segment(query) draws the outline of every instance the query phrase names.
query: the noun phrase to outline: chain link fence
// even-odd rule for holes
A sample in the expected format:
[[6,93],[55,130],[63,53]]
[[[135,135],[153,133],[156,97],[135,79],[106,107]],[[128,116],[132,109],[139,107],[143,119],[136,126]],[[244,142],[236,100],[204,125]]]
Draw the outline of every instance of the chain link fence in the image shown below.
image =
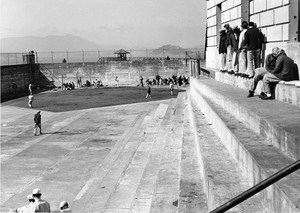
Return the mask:
[[[0,53],[1,59],[1,66],[8,65],[26,64],[32,62],[32,58],[29,56],[35,55],[35,63],[64,63],[62,62],[71,63],[98,62],[102,58],[116,58],[118,55],[114,54],[116,50],[107,50],[103,51],[97,50],[99,51],[78,51],[50,52],[35,52],[31,51],[28,53]],[[127,54],[127,60],[133,60],[139,58],[167,58],[179,58],[183,59],[187,57],[191,57],[197,59],[204,59],[204,48],[190,48],[188,49],[178,48],[176,49],[154,49],[132,50],[126,50],[130,53]]]

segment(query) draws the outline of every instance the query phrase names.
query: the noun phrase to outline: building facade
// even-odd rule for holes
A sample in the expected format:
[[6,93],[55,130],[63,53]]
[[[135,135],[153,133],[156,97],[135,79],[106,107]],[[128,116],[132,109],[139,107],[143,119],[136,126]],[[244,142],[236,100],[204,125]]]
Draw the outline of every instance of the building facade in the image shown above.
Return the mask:
[[218,51],[219,37],[219,31],[227,22],[232,27],[241,26],[242,21],[251,21],[255,22],[267,39],[267,42],[265,46],[265,55],[269,54],[272,48],[276,46],[283,48],[291,58],[293,58],[300,67],[300,38],[299,34],[300,28],[299,20],[300,10],[300,0],[207,0],[207,35],[206,58],[206,66],[212,68],[219,68],[219,64],[220,64]]

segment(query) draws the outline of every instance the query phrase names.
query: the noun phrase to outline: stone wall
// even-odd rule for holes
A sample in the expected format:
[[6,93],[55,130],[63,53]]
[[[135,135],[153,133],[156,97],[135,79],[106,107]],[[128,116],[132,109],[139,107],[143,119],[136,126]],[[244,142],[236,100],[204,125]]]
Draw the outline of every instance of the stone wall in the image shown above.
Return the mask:
[[151,80],[158,74],[163,77],[170,77],[174,74],[175,75],[182,75],[189,76],[189,68],[190,67],[186,66],[185,60],[139,60],[135,61],[114,61],[95,63],[80,63],[40,64],[40,70],[43,75],[49,80],[53,82],[56,86],[60,86],[64,83],[68,82],[68,83],[72,82],[76,83],[79,78],[81,78],[83,84],[87,80],[92,82],[97,79],[102,81],[104,85],[113,85],[115,77],[118,76],[121,85],[137,85],[139,81],[139,76],[142,75],[144,79],[144,81],[149,78]]
[[[24,64],[24,65],[2,66],[1,67],[1,100],[12,99],[10,98],[18,97],[20,96],[28,93],[28,85],[31,83],[35,83],[38,81],[39,77],[38,66],[35,64]],[[14,95],[14,90],[12,87],[13,83],[17,84],[16,92]]]

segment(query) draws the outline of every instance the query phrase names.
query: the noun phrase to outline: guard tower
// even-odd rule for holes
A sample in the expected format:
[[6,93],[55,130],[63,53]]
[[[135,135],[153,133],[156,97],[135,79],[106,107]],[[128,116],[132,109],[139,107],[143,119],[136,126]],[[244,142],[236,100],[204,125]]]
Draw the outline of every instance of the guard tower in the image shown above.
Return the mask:
[[118,60],[122,61],[126,61],[127,59],[127,55],[125,55],[131,53],[123,49],[121,49],[119,50],[114,52],[114,54],[118,54],[117,55]]

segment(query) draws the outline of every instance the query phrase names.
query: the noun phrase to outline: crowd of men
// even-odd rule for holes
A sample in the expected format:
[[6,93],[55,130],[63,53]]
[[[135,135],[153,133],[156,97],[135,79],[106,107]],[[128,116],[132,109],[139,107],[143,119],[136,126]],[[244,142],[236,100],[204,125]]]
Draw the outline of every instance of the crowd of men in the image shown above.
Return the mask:
[[[180,75],[179,76],[173,75],[170,77],[165,78],[160,76],[161,75],[156,75],[152,80],[148,79],[145,80],[146,84],[155,85],[157,86],[162,85],[170,85],[170,83],[174,84],[175,85],[181,86],[185,86],[189,84],[189,77],[187,77]],[[138,85],[136,86],[144,86],[143,78],[144,77],[140,76],[140,81]]]
[[220,37],[218,49],[220,57],[220,71],[224,73],[226,72],[233,75],[251,79],[251,85],[249,89],[249,93],[247,97],[253,97],[259,80],[263,80],[263,85],[262,92],[259,97],[264,100],[273,99],[274,97],[273,87],[272,86],[281,81],[290,81],[299,79],[297,66],[291,58],[287,56],[284,50],[278,47],[274,47],[271,54],[268,54],[265,61],[263,57],[263,46],[268,40],[254,22],[249,22],[243,21],[241,27],[236,27],[232,29],[229,24],[225,24],[224,28],[220,29]]

